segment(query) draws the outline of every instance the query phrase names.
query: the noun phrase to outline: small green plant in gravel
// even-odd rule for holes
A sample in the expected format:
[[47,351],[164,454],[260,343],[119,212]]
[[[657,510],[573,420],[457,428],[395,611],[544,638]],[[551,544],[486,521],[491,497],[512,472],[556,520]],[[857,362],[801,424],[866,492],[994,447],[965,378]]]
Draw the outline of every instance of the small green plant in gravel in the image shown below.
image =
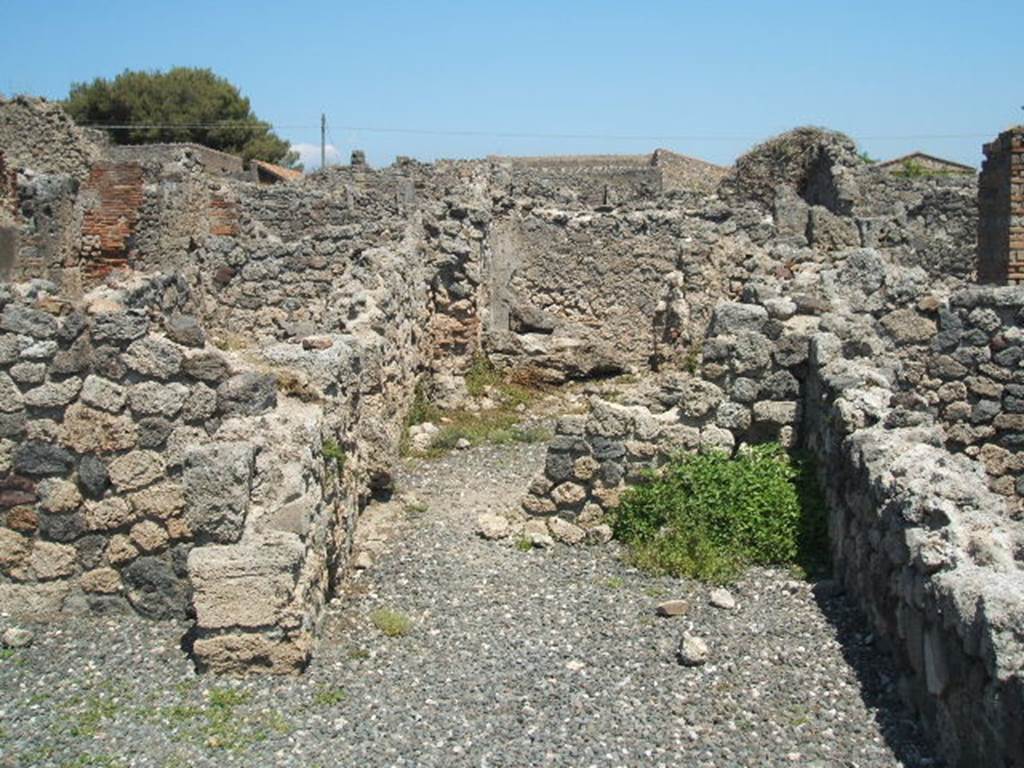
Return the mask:
[[441,425],[440,430],[433,439],[429,450],[425,452],[428,457],[437,457],[455,448],[459,441],[464,439],[471,445],[493,444],[504,445],[516,443],[535,443],[549,439],[550,434],[546,429],[535,427],[522,427],[518,425],[522,415],[503,408],[477,412],[455,411],[446,414],[447,422]]
[[61,768],[126,768],[128,764],[117,758],[108,755],[86,754],[81,754],[71,759],[61,763]]
[[429,511],[429,507],[425,502],[419,501],[413,501],[415,502],[406,503],[403,508],[406,514],[413,516],[417,516],[422,515]]
[[316,691],[313,698],[315,704],[322,707],[330,707],[339,704],[347,698],[347,694],[343,688],[325,686]]
[[527,536],[522,536],[517,538],[514,545],[517,550],[524,552],[532,551],[533,547],[532,541]]
[[621,589],[625,586],[625,582],[623,578],[619,576],[611,576],[604,580],[604,586],[609,589],[616,590]]
[[208,706],[199,711],[206,721],[202,729],[206,745],[213,748],[235,750],[253,742],[262,740],[261,734],[248,732],[244,727],[244,722],[236,713],[236,708],[248,703],[251,699],[251,693],[227,688],[211,688],[208,693]]
[[116,703],[108,699],[96,697],[86,700],[84,710],[73,716],[70,732],[75,737],[90,737],[95,735],[104,720],[112,719],[117,713],[118,707]]
[[23,666],[25,662],[23,658],[16,649],[2,648],[0,651],[0,663],[16,667]]
[[241,751],[268,738],[269,732],[288,733],[292,727],[280,712],[274,711],[247,714],[238,710],[251,702],[252,693],[224,687],[209,689],[205,704],[182,703],[160,710],[160,716],[170,722],[185,735],[206,748],[231,751]]
[[550,439],[550,432],[544,428],[521,426],[522,415],[516,409],[528,404],[537,397],[538,390],[507,380],[484,355],[478,353],[465,375],[467,391],[473,398],[491,393],[496,407],[474,411],[459,409],[443,411],[429,401],[425,384],[422,380],[414,390],[414,395],[406,420],[406,428],[400,448],[402,456],[412,455],[413,451],[408,434],[408,427],[427,422],[436,423],[440,429],[432,439],[428,449],[418,453],[429,458],[436,458],[454,449],[462,439],[471,445],[492,444],[535,443]]
[[747,448],[732,457],[720,452],[679,456],[639,485],[626,492],[612,519],[616,536],[629,546],[630,558],[637,566],[655,573],[692,577],[711,582],[734,581],[748,565],[775,565],[799,563],[810,573],[820,571],[827,562],[828,547],[824,507],[809,462],[788,456],[776,443]]
[[370,658],[371,654],[367,649],[361,647],[357,647],[350,650],[347,657],[352,660],[365,660]]
[[370,617],[375,627],[388,637],[399,637],[407,635],[411,631],[413,624],[411,619],[406,615],[391,609],[380,609],[373,612]]

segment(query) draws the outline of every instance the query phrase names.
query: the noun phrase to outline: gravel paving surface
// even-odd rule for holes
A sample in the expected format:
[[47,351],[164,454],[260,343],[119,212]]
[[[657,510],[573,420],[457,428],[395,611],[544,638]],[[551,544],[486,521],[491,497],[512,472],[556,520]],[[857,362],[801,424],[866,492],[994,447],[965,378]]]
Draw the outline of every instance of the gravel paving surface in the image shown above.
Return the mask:
[[[0,663],[0,766],[720,766],[940,766],[895,694],[891,669],[866,635],[863,623],[841,596],[817,601],[808,586],[781,572],[758,570],[730,589],[737,606],[731,610],[709,605],[710,588],[688,582],[648,577],[621,563],[615,546],[520,550],[514,540],[487,542],[474,535],[478,512],[511,510],[543,458],[544,446],[482,447],[431,462],[408,463],[400,479],[400,491],[417,495],[423,504],[393,501],[380,519],[391,535],[370,569],[357,573],[331,607],[314,661],[301,678],[198,678],[177,647],[186,626],[148,622],[132,616],[77,618],[34,627],[35,641],[29,648],[4,651]],[[676,654],[684,631],[706,640],[710,660],[702,667],[683,667]],[[684,615],[665,619],[654,614],[657,604],[673,597],[688,601]],[[403,616],[412,622],[407,634],[388,637],[376,625],[401,625]]]

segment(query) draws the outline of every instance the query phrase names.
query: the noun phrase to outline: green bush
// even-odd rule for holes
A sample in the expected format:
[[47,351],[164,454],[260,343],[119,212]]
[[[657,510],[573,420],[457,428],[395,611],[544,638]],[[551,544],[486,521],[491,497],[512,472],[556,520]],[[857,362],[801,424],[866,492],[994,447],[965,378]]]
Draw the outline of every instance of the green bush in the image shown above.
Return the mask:
[[626,491],[612,521],[616,536],[628,545],[632,561],[645,570],[721,583],[735,579],[748,565],[797,564],[809,572],[817,572],[826,564],[828,551],[824,509],[809,462],[789,457],[777,444],[766,444],[743,449],[734,458],[720,452],[679,456],[637,486]]

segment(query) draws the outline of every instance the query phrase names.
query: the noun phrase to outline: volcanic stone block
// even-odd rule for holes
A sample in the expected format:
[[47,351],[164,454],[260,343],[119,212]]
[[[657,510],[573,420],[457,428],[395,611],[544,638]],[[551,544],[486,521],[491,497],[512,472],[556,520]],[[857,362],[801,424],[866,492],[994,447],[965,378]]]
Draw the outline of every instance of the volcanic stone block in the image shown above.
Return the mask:
[[205,333],[194,316],[188,315],[174,315],[165,321],[165,329],[169,338],[182,345],[202,348],[205,342]]
[[102,453],[126,450],[135,446],[137,439],[137,431],[134,422],[126,415],[114,415],[90,408],[80,403],[76,403],[68,408],[60,431],[60,442],[80,453]]
[[112,484],[120,490],[133,490],[144,487],[163,476],[165,467],[163,459],[159,453],[146,450],[138,450],[118,457],[111,462],[108,468]]
[[257,415],[275,407],[277,402],[277,381],[275,375],[252,372],[232,376],[218,387],[218,408],[225,415],[234,416]]
[[190,529],[196,534],[197,540],[231,543],[240,539],[249,507],[251,486],[254,470],[254,448],[247,442],[222,442],[192,449],[185,455],[184,472],[185,517]]
[[160,379],[167,379],[175,375],[180,370],[183,359],[182,353],[176,345],[169,341],[156,337],[147,337],[133,342],[129,347],[124,356],[124,360],[129,368],[141,374]]
[[122,574],[127,591],[128,598],[134,608],[147,617],[159,619],[178,618],[184,615],[187,605],[187,591],[183,582],[175,573],[172,565],[165,557],[144,556],[137,559],[125,568]]
[[57,333],[57,321],[53,316],[45,312],[16,304],[10,304],[4,308],[3,312],[0,316],[0,330],[21,334],[40,339],[49,339]]
[[143,315],[128,313],[117,312],[98,315],[94,320],[91,335],[95,341],[127,342],[142,337],[147,332],[149,325],[148,319]]
[[188,556],[188,569],[194,592],[193,602],[199,627],[203,629],[221,629],[230,627],[253,628],[274,626],[289,618],[285,615],[293,600],[297,576],[305,549],[296,535],[283,532],[272,532],[257,544],[217,545],[194,548]]
[[14,471],[24,474],[37,476],[44,475],[63,475],[68,473],[74,465],[73,455],[61,447],[38,441],[26,441],[16,448],[14,454]]

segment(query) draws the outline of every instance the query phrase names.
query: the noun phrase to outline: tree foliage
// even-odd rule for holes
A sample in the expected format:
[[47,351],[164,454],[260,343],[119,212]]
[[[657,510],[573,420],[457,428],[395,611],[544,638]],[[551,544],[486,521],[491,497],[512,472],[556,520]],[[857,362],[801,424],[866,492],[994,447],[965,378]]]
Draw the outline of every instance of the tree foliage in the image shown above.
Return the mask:
[[63,106],[79,125],[106,126],[132,125],[140,127],[108,129],[113,141],[120,144],[136,144],[160,142],[192,142],[241,156],[245,159],[258,159],[293,167],[298,158],[286,142],[272,132],[268,124],[259,120],[252,111],[249,100],[230,82],[207,69],[179,67],[166,72],[126,70],[111,80],[96,78],[90,83],[74,83]]

